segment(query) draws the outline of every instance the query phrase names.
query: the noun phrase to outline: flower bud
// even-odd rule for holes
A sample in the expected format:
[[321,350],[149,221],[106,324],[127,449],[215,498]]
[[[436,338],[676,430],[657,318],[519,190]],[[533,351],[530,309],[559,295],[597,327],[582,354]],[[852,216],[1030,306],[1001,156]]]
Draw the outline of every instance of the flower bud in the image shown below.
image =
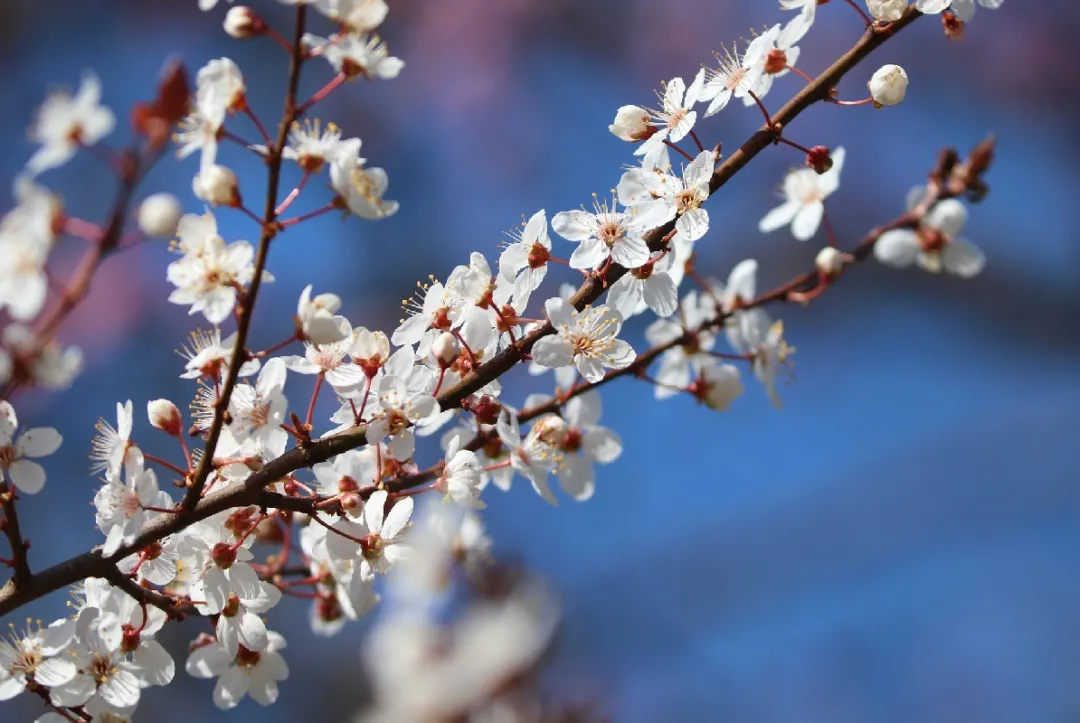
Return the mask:
[[620,139],[629,142],[636,142],[644,140],[655,132],[655,128],[649,125],[647,112],[639,106],[631,105],[619,107],[614,123],[609,125],[609,130]]
[[431,349],[431,354],[439,364],[441,368],[447,368],[453,364],[459,357],[461,349],[460,343],[454,335],[448,332],[443,332],[433,341]]
[[875,20],[883,22],[894,22],[900,20],[908,6],[908,0],[867,0],[867,4],[870,14]]
[[231,8],[227,13],[223,25],[225,32],[233,38],[242,39],[263,35],[267,32],[267,26],[264,20],[252,9],[246,6],[238,6]]
[[180,436],[182,427],[182,417],[177,407],[170,401],[166,399],[159,399],[148,402],[147,411],[150,423],[155,428],[165,432],[171,436]]
[[868,84],[871,95],[877,106],[889,106],[899,104],[905,97],[909,81],[907,74],[899,65],[890,64],[883,66],[874,73]]
[[828,147],[818,145],[811,148],[806,158],[806,164],[818,174],[823,174],[833,167],[833,161]]
[[827,278],[835,278],[840,274],[845,265],[845,261],[844,254],[834,247],[828,246],[821,249],[815,259],[815,265],[820,274]]
[[221,205],[233,207],[238,207],[241,203],[237,178],[234,172],[226,167],[214,164],[202,169],[193,179],[193,190],[196,197],[212,205]]
[[158,193],[149,196],[143,200],[138,209],[137,220],[139,230],[148,237],[171,237],[175,234],[182,212],[181,204],[177,198],[171,194],[165,193]]

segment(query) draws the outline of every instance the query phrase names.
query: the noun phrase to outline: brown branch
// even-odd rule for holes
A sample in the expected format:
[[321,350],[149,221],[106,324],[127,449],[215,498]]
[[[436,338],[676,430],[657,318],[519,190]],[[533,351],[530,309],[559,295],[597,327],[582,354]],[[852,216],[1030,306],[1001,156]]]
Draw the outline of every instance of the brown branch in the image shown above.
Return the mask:
[[[155,541],[226,509],[259,503],[263,489],[298,469],[311,466],[366,443],[366,425],[360,425],[338,434],[298,446],[269,462],[241,483],[214,491],[202,498],[193,497],[189,514],[159,517],[147,524],[133,542],[123,546],[107,559],[95,551],[83,553],[34,575],[25,586],[17,587],[10,582],[0,589],[0,616],[53,591],[92,576],[106,576],[117,561]],[[902,19],[884,29],[869,28],[855,45],[812,83],[806,86],[773,116],[774,127],[763,126],[716,169],[710,181],[710,193],[714,193],[774,141],[779,132],[809,106],[826,98],[842,77],[874,50],[922,15],[910,8]],[[462,400],[518,364],[539,339],[554,333],[551,323],[545,323],[471,372],[456,384],[437,396],[442,409],[458,407]],[[578,310],[598,299],[606,288],[625,273],[625,269],[613,264],[603,279],[589,277],[570,299]],[[647,233],[646,239],[652,249],[661,247],[663,237],[673,229],[673,222]],[[237,345],[238,355],[243,344],[242,338]],[[237,358],[235,354],[232,366],[236,366]]]
[[288,86],[282,115],[275,143],[267,151],[268,179],[261,233],[254,265],[254,274],[247,291],[242,298],[237,327],[236,342],[220,395],[215,406],[214,418],[208,433],[203,455],[189,490],[184,499],[182,508],[186,516],[194,511],[210,474],[214,470],[213,457],[223,427],[227,409],[242,366],[247,359],[246,343],[271,241],[279,230],[276,211],[283,155],[289,131],[299,112],[296,100],[304,56],[302,42],[306,16],[306,5],[297,5],[292,55],[290,62]]
[[169,617],[176,620],[182,620],[188,615],[201,615],[196,606],[189,602],[181,601],[152,589],[144,587],[138,583],[128,575],[121,572],[116,567],[112,567],[104,577],[113,585],[121,589],[137,601],[146,605],[151,605],[160,609]]
[[3,515],[2,524],[4,533],[8,540],[12,556],[9,564],[13,571],[13,577],[10,584],[17,586],[27,584],[31,577],[27,556],[29,545],[22,537],[15,502],[15,486],[4,482],[0,487],[0,502],[2,506]]

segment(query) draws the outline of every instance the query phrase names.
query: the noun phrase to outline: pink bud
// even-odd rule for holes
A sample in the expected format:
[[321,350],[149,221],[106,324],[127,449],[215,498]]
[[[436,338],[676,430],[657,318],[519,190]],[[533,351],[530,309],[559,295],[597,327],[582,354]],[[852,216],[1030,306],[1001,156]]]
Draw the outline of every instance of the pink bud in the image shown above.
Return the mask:
[[226,33],[235,39],[244,39],[264,35],[267,31],[267,26],[264,20],[252,9],[246,6],[237,6],[232,8],[227,12],[223,26]]
[[182,427],[182,417],[177,407],[170,401],[166,399],[159,399],[148,402],[147,411],[150,423],[155,428],[165,432],[171,436],[180,436]]

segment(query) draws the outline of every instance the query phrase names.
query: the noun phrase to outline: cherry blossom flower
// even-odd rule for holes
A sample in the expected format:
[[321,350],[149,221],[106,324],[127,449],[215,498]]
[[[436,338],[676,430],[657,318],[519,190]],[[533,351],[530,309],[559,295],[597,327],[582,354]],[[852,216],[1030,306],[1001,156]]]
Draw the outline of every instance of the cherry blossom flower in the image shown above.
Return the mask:
[[82,369],[83,357],[81,350],[75,346],[61,347],[58,341],[54,338],[41,345],[37,335],[27,327],[16,323],[12,323],[3,328],[2,335],[2,346],[6,347],[9,357],[18,360],[30,375],[32,383],[48,389],[62,389],[68,387]]
[[397,212],[399,205],[397,201],[390,201],[383,198],[389,184],[387,173],[381,168],[364,168],[363,160],[352,154],[339,154],[331,163],[330,169],[331,183],[334,190],[350,212],[365,219],[377,220],[389,217]]
[[362,33],[369,32],[377,28],[383,21],[388,13],[388,6],[385,0],[310,0],[311,4],[320,12],[329,18],[344,24],[351,32]]
[[552,228],[561,236],[570,241],[579,243],[568,262],[572,269],[594,269],[609,259],[627,268],[636,268],[650,260],[649,250],[643,238],[645,232],[668,221],[671,216],[665,203],[648,203],[620,212],[613,198],[609,209],[608,200],[600,201],[594,196],[594,213],[578,210],[560,212],[552,218]]
[[622,451],[622,443],[618,435],[610,429],[598,425],[602,409],[600,395],[595,391],[590,391],[573,398],[566,404],[563,415],[566,425],[555,446],[559,452],[555,473],[562,488],[569,496],[578,501],[585,501],[592,497],[595,490],[595,478],[594,463],[607,464],[618,458]]
[[905,98],[909,82],[908,76],[902,67],[894,64],[889,64],[883,66],[875,72],[868,83],[872,98],[878,106],[887,106],[899,104]]
[[203,645],[192,651],[185,665],[188,674],[198,678],[218,678],[212,698],[216,706],[224,710],[236,707],[245,696],[250,696],[258,705],[267,706],[273,704],[279,696],[278,683],[288,678],[289,670],[279,651],[287,647],[284,638],[276,632],[267,631],[267,648],[257,652],[240,646],[235,656],[229,655],[221,646],[214,644]]
[[789,172],[783,183],[783,194],[786,199],[784,203],[766,214],[759,224],[759,230],[765,234],[791,224],[792,233],[797,240],[806,241],[813,237],[820,226],[825,211],[824,200],[839,188],[839,177],[845,161],[845,149],[840,146],[831,152],[832,166],[826,173],[819,174],[811,168],[798,168]]
[[196,78],[197,89],[196,94],[196,109],[214,128],[219,129],[224,124],[228,112],[244,108],[246,104],[244,79],[237,65],[229,58],[219,58],[209,62],[198,71]]
[[[495,435],[489,435],[484,445],[476,452],[477,460],[480,465],[480,481],[478,489],[482,491],[490,482],[504,492],[509,490],[512,484],[514,471],[511,466],[499,464],[510,460],[509,452],[496,433]],[[477,426],[473,418],[469,417],[470,425],[454,427],[446,432],[441,439],[441,448],[448,453],[450,448],[455,445],[460,449],[476,436],[481,427],[485,432],[495,432],[494,426]]]
[[714,358],[707,358],[700,366],[693,382],[688,386],[688,390],[703,404],[716,411],[726,411],[734,400],[742,395],[744,390],[739,369],[734,365],[720,362]]
[[[237,298],[236,286],[249,283],[253,275],[254,248],[246,241],[237,241],[227,245],[217,231],[217,224],[212,214],[208,213],[200,217],[190,214],[183,217],[178,228],[179,241],[178,250],[184,254],[182,258],[169,264],[167,274],[169,281],[177,287],[168,297],[171,303],[192,305],[188,314],[202,312],[209,322],[220,325],[231,313]],[[264,275],[264,280],[273,279],[268,275]]]
[[609,131],[614,135],[622,140],[629,142],[638,142],[646,139],[651,135],[656,132],[654,127],[650,125],[650,116],[648,111],[636,105],[623,105],[618,110],[614,122],[609,125]]
[[98,433],[93,439],[90,458],[93,462],[91,474],[104,474],[108,480],[117,479],[128,449],[133,425],[133,406],[130,399],[123,404],[117,402],[117,427],[113,428],[111,424],[100,418],[94,427]]
[[368,578],[388,572],[392,565],[407,557],[411,552],[404,533],[413,511],[413,500],[409,496],[396,501],[388,513],[384,513],[388,496],[386,490],[377,490],[367,499],[362,520],[345,518],[336,521],[326,537],[326,549],[331,558],[342,560],[359,560],[361,576]]
[[635,353],[629,343],[617,338],[622,325],[622,317],[618,312],[606,305],[587,307],[580,312],[563,299],[556,297],[546,301],[545,309],[557,333],[538,340],[531,351],[537,364],[550,368],[564,367],[573,364],[588,381],[595,382],[603,377],[605,368],[620,369],[629,365],[635,358]]
[[318,463],[312,469],[321,492],[328,496],[338,496],[346,513],[354,516],[360,514],[362,507],[362,500],[359,494],[360,488],[373,484],[378,476],[378,471],[372,447],[366,447],[362,450],[350,450],[336,456],[330,461]]
[[[362,143],[360,138],[342,139],[342,129],[330,122],[323,128],[318,120],[305,119],[302,124],[298,121],[293,123],[288,136],[288,143],[283,152],[283,157],[296,162],[307,173],[318,174],[324,166],[339,158],[356,158],[360,166],[367,160],[359,157],[359,153]],[[260,146],[256,149],[265,152],[265,147]]]
[[536,492],[543,500],[553,505],[557,505],[557,501],[550,489],[547,479],[555,464],[554,451],[550,443],[531,431],[522,438],[516,415],[505,411],[500,416],[496,426],[498,436],[508,453],[512,469],[528,479]]
[[159,490],[154,470],[145,468],[143,453],[136,447],[131,447],[126,450],[124,465],[125,477],[122,484],[118,476],[101,487],[95,495],[96,523],[106,538],[102,551],[102,555],[111,555],[123,545],[129,544],[135,540],[145,521],[160,513],[144,511],[146,507],[172,508],[172,501],[165,491]]
[[740,55],[736,46],[733,50],[724,49],[722,54],[715,54],[719,64],[718,68],[706,70],[706,80],[701,90],[699,99],[710,103],[703,117],[708,118],[724,109],[732,98],[748,98],[750,93],[759,82],[764,69],[762,61],[770,42],[766,35],[760,35],[750,42]]
[[681,77],[675,77],[666,84],[663,94],[660,98],[663,107],[656,109],[648,109],[650,124],[659,130],[652,134],[634,151],[635,155],[644,155],[667,142],[677,143],[691,132],[697,119],[697,112],[692,109],[698,102],[705,99],[705,72],[703,68],[696,75],[688,88]]
[[196,109],[180,121],[177,132],[173,136],[173,141],[179,146],[176,152],[177,159],[183,159],[198,151],[200,155],[200,170],[213,166],[216,160],[218,147],[218,133],[221,125],[215,123]]
[[515,241],[504,249],[499,258],[499,272],[502,277],[513,283],[513,298],[516,306],[522,310],[526,308],[532,292],[541,285],[547,273],[547,264],[550,258],[552,245],[548,233],[548,225],[545,211],[542,209],[533,214],[520,232],[513,232],[509,234]]
[[101,82],[94,73],[87,71],[83,76],[78,92],[73,96],[66,90],[57,91],[48,96],[39,110],[35,123],[30,130],[30,140],[43,146],[36,151],[27,163],[27,170],[33,175],[62,165],[72,158],[79,147],[93,145],[112,132],[115,125],[115,116],[111,110],[100,104],[101,94]]
[[776,378],[781,369],[790,368],[789,358],[796,350],[787,345],[783,338],[783,325],[781,321],[773,322],[767,313],[759,307],[738,312],[734,318],[738,321],[734,333],[729,334],[729,339],[737,352],[752,355],[752,368],[757,379],[765,388],[771,403],[778,409],[782,407],[782,402],[776,390]]
[[[756,67],[750,72],[758,78],[752,90],[759,100],[765,97],[771,89],[774,79],[786,75],[791,67],[795,67],[801,51],[796,45],[809,30],[810,26],[806,21],[804,14],[800,14],[783,26],[779,24],[774,25],[762,36],[765,40],[760,55],[755,58]],[[748,94],[743,97],[744,106],[755,105],[754,99]]]
[[51,455],[58,449],[62,442],[62,438],[54,428],[48,427],[33,428],[22,432],[17,439],[12,440],[18,425],[15,410],[7,400],[0,402],[0,482],[10,481],[20,493],[35,494],[41,491],[46,480],[46,473],[40,464],[30,460]]
[[379,414],[369,423],[367,433],[369,442],[375,444],[389,438],[389,448],[395,459],[404,460],[411,458],[415,448],[413,425],[429,417],[439,410],[437,402],[430,392],[431,374],[425,367],[413,366],[410,358],[408,369],[387,367],[388,373],[379,380],[378,392]]
[[[648,173],[644,172],[632,177],[633,170],[624,175],[625,186],[621,181],[619,189],[620,199],[624,195],[639,201],[635,209],[648,208],[654,201],[639,202],[643,198],[651,198],[663,203],[669,208],[660,215],[664,218],[658,224],[656,217],[649,219],[652,225],[659,225],[677,216],[675,227],[678,233],[675,238],[681,241],[695,242],[707,233],[709,226],[708,212],[701,206],[710,195],[709,186],[715,165],[716,153],[708,149],[698,154],[692,163],[685,167],[681,178],[658,172]],[[637,179],[643,185],[643,189],[636,188]]]
[[62,655],[73,640],[75,633],[75,621],[70,619],[60,619],[43,628],[39,625],[20,634],[14,633],[7,639],[0,639],[0,701],[10,700],[25,690],[30,683],[48,687],[62,685],[72,680],[78,671],[74,662]]
[[[959,237],[967,221],[967,210],[961,202],[955,199],[946,199],[935,204],[915,229],[896,229],[885,232],[877,241],[874,247],[875,257],[884,264],[898,268],[904,268],[916,264],[925,270],[934,273],[944,271],[962,278],[970,278],[979,274],[985,265],[986,259],[982,251],[965,239]],[[921,188],[909,198],[909,209],[917,205],[921,198]]]
[[909,6],[908,0],[867,0],[868,9],[871,15],[875,20],[883,22],[894,22],[900,19]]
[[610,286],[608,293],[608,304],[618,311],[625,319],[642,312],[647,308],[661,317],[670,316],[678,307],[678,291],[676,283],[669,272],[674,261],[674,254],[668,253],[635,269],[631,269]]
[[386,45],[378,36],[358,33],[349,33],[330,40],[309,33],[304,35],[302,43],[307,47],[323,56],[337,72],[343,73],[350,79],[363,76],[366,80],[381,79],[386,80],[396,78],[406,63],[400,59],[389,55]]
[[699,295],[698,290],[691,290],[680,303],[678,319],[656,319],[645,331],[645,338],[652,347],[670,344],[690,331],[688,342],[668,348],[660,357],[658,370],[654,376],[658,384],[654,385],[654,394],[657,399],[664,399],[672,396],[689,385],[693,377],[710,358],[708,352],[715,346],[715,334],[707,329],[699,329],[702,324],[715,317],[715,304],[705,303],[706,295]]
[[184,557],[190,559],[197,573],[196,578],[192,581],[190,594],[192,599],[204,601],[207,614],[215,614],[224,609],[233,595],[245,603],[256,603],[263,594],[259,578],[249,563],[253,556],[248,547],[255,540],[249,535],[239,542],[235,539],[233,531],[227,527],[228,513],[223,513],[206,519],[190,528],[191,534],[187,536],[184,548]]
[[[222,371],[228,366],[235,349],[237,338],[235,332],[222,341],[220,330],[215,327],[213,331],[197,330],[191,332],[186,343],[178,353],[188,360],[185,366],[185,372],[179,376],[184,379],[195,379],[202,377],[213,379],[220,378]],[[261,359],[255,358],[242,363],[238,375],[240,377],[246,377],[258,372],[261,366]]]
[[215,634],[218,642],[227,654],[236,657],[241,645],[249,651],[264,651],[269,645],[268,631],[260,615],[267,612],[279,602],[282,596],[280,589],[266,582],[260,582],[259,587],[260,593],[257,598],[241,601],[234,593],[219,613],[215,627]]
[[458,448],[459,441],[454,439],[447,450],[445,463],[435,483],[435,487],[449,499],[463,506],[479,509],[487,507],[479,498],[481,487],[481,465],[473,451]]
[[287,374],[286,361],[281,358],[273,358],[264,365],[254,385],[242,383],[236,385],[229,401],[230,422],[223,433],[227,432],[236,445],[248,449],[251,454],[264,454],[275,457],[283,453],[288,442],[288,433],[281,427],[288,409],[288,402],[283,392]]
[[[976,0],[916,0],[915,6],[918,11],[925,14],[937,14],[947,9],[954,13],[959,19],[965,22],[970,22],[974,17],[976,9]],[[1004,4],[1004,0],[978,0],[978,4],[988,9],[998,9]]]

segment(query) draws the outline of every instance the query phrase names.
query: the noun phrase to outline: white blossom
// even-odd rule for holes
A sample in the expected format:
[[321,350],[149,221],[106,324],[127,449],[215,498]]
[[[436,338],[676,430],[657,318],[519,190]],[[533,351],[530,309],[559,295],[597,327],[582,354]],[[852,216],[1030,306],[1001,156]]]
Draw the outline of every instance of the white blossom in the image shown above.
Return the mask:
[[112,132],[115,125],[115,117],[112,111],[101,104],[101,82],[94,73],[87,71],[83,76],[78,92],[73,96],[66,90],[56,91],[49,95],[39,110],[34,124],[30,130],[30,139],[41,146],[28,161],[27,168],[32,175],[63,165],[72,158],[79,147],[93,145]]
[[632,363],[636,356],[629,342],[616,338],[622,326],[622,316],[608,305],[588,307],[579,312],[566,301],[556,296],[545,303],[546,312],[556,332],[537,341],[532,350],[533,357],[537,364],[550,368],[559,368],[573,364],[588,381],[595,382],[602,378],[606,368],[621,369]]
[[279,696],[278,683],[286,679],[289,673],[287,665],[279,652],[286,647],[285,639],[277,632],[267,631],[267,648],[257,652],[240,647],[235,656],[229,655],[221,646],[214,644],[204,645],[192,651],[185,665],[188,674],[198,678],[218,678],[212,698],[216,706],[224,710],[236,707],[245,696],[250,696],[258,705],[267,706],[273,704]]
[[[896,229],[885,232],[876,242],[874,248],[875,257],[884,264],[898,268],[904,268],[916,264],[925,270],[934,273],[944,271],[962,278],[970,278],[979,274],[985,265],[986,259],[982,251],[965,239],[959,236],[967,222],[967,210],[961,202],[955,199],[947,199],[937,203],[926,214],[915,229]],[[912,193],[908,208],[914,207],[920,199],[920,193]]]
[[0,482],[10,481],[20,493],[35,494],[41,491],[46,480],[46,474],[43,467],[32,459],[53,455],[62,443],[62,438],[54,428],[44,427],[28,429],[19,434],[17,439],[13,439],[18,425],[15,411],[9,401],[0,401]]
[[824,200],[839,188],[839,177],[845,161],[845,148],[839,147],[831,152],[832,166],[826,173],[819,174],[811,168],[800,168],[790,171],[784,180],[783,187],[784,203],[766,214],[759,224],[759,230],[765,234],[790,224],[794,236],[797,240],[806,241],[814,236],[820,225],[825,212]]

